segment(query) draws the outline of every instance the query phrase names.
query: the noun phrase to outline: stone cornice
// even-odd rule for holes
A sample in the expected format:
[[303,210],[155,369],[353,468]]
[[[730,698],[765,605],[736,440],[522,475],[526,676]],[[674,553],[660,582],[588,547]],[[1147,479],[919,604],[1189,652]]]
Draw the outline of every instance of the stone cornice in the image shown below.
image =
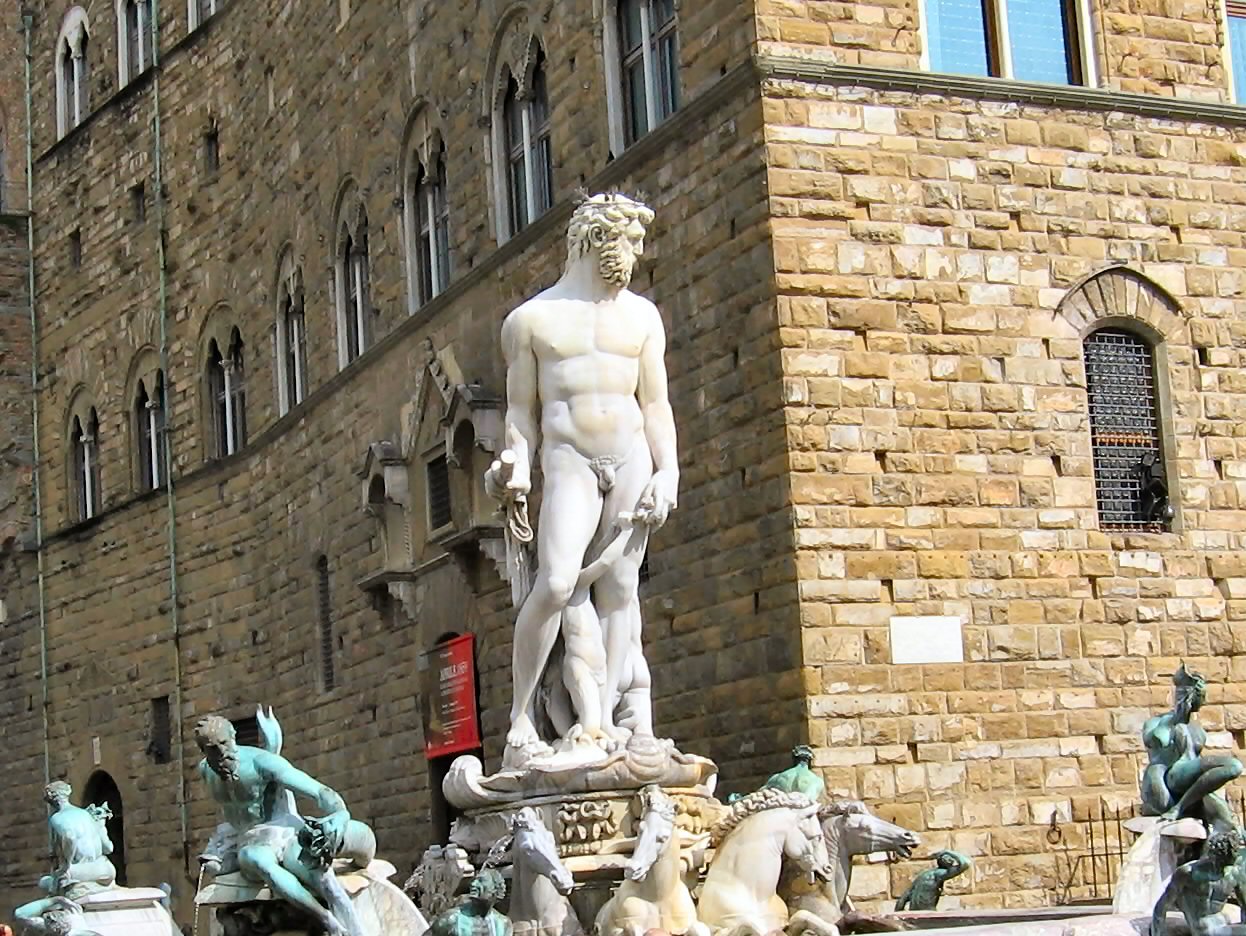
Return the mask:
[[1042,105],[1078,110],[1120,112],[1161,119],[1237,126],[1246,125],[1246,106],[1214,103],[1074,86],[1051,85],[1002,79],[942,74],[906,69],[834,64],[792,55],[765,53],[755,57],[757,70],[763,79],[843,86],[866,87],[884,91],[895,91]]

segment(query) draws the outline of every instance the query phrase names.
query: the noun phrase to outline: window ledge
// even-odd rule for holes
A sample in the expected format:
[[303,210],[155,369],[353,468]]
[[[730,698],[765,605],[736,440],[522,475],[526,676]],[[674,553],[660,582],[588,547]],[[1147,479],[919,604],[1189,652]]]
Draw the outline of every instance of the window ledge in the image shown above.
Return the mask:
[[755,56],[756,67],[763,79],[796,81],[843,86],[861,86],[886,91],[958,96],[1100,111],[1120,111],[1148,117],[1246,126],[1246,106],[1198,101],[1086,87],[1053,85],[1004,79],[945,74],[906,69],[834,64],[799,56],[768,53]]

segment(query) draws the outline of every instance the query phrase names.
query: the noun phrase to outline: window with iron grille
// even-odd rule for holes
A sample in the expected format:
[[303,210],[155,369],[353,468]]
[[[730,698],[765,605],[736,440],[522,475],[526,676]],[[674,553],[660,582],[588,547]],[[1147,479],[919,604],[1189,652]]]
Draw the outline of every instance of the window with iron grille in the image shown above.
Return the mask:
[[427,462],[427,479],[429,522],[430,529],[438,529],[451,523],[452,518],[450,479],[447,458],[442,455]]
[[317,587],[321,675],[322,687],[324,691],[331,691],[336,685],[335,659],[329,572],[327,556],[321,555],[317,561]]
[[1154,354],[1150,343],[1136,334],[1122,329],[1106,328],[1091,333],[1084,341],[1084,349],[1096,495],[1101,529],[1163,531],[1172,515],[1164,480],[1162,444],[1156,402]]

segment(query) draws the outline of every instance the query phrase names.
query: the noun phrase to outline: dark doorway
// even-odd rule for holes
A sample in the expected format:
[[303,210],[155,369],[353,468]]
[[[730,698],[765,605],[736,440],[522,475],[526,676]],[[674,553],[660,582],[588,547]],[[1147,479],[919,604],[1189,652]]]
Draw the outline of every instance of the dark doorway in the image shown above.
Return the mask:
[[124,828],[124,814],[121,794],[115,782],[107,772],[97,771],[88,780],[83,795],[83,805],[106,804],[112,813],[111,818],[106,821],[106,828],[114,849],[110,858],[116,870],[116,878],[118,885],[127,885]]

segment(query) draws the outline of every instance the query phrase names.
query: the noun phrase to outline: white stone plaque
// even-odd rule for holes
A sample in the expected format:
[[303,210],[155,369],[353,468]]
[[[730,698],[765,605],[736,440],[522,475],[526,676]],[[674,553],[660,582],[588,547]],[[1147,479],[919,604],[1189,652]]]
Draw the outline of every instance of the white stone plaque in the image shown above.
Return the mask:
[[962,632],[962,619],[958,616],[899,616],[890,618],[890,639],[892,664],[964,663]]
[[93,766],[100,766],[102,761],[101,742],[99,736],[93,737],[91,742],[92,747]]

